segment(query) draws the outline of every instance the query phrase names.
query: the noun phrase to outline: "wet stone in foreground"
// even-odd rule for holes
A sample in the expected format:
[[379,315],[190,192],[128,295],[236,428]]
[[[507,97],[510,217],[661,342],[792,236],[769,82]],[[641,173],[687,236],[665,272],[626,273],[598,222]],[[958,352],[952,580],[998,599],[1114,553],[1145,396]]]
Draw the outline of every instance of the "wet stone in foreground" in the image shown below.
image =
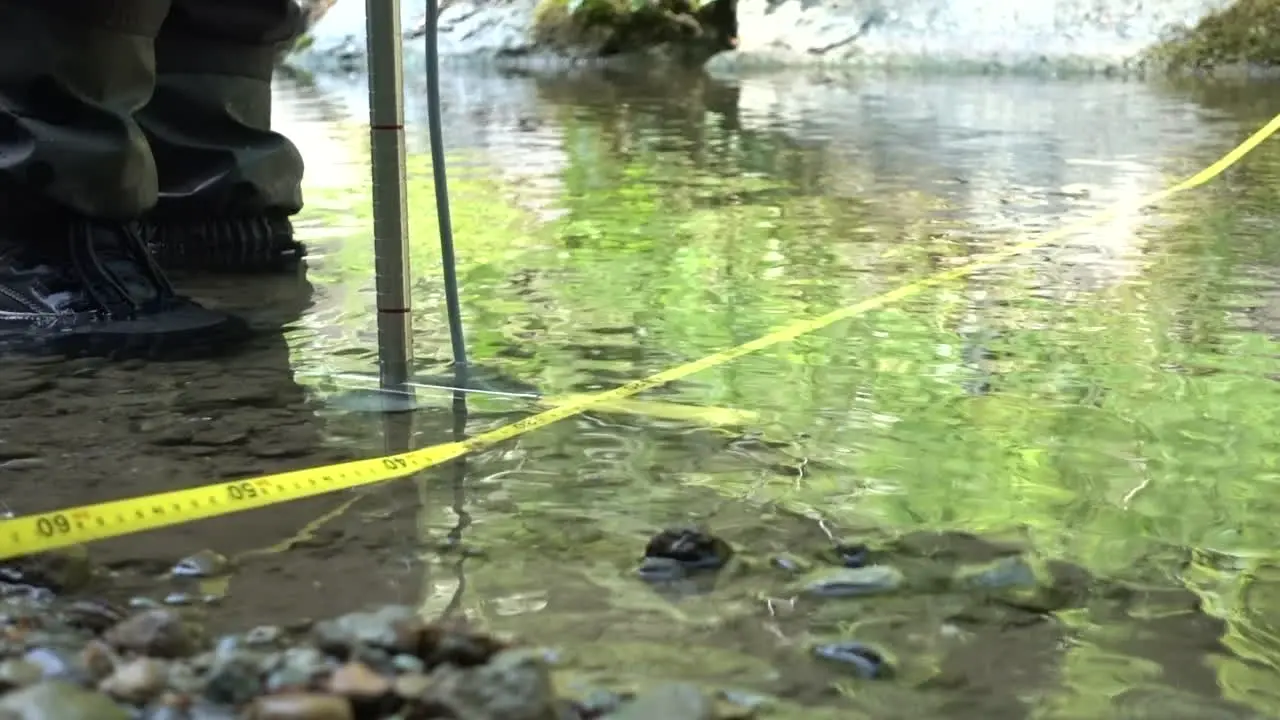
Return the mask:
[[180,609],[148,608],[128,614],[113,608],[89,606],[83,601],[34,601],[22,595],[0,599],[0,719],[5,720],[428,720],[463,717],[472,720],[584,720],[607,716],[672,720],[710,720],[714,702],[694,687],[659,690],[636,701],[619,701],[606,708],[589,708],[556,694],[546,653],[486,634],[461,622],[425,622],[411,607],[391,606],[352,613],[297,630],[267,625],[213,640]]

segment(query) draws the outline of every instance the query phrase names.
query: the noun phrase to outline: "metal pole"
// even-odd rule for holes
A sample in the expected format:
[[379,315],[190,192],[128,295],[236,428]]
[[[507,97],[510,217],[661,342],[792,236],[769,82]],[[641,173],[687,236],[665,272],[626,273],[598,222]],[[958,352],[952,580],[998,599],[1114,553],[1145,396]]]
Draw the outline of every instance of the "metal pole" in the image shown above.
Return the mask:
[[468,362],[463,332],[450,213],[440,106],[438,48],[438,0],[427,0],[425,31],[426,46],[425,51],[428,103],[428,122],[442,261],[448,323],[455,371],[459,376],[459,386],[466,386],[466,367]]
[[383,391],[413,392],[407,385],[412,365],[412,325],[409,283],[410,260],[408,246],[408,224],[406,193],[402,45],[399,0],[366,0],[367,50],[369,73],[369,93],[376,294],[380,385]]

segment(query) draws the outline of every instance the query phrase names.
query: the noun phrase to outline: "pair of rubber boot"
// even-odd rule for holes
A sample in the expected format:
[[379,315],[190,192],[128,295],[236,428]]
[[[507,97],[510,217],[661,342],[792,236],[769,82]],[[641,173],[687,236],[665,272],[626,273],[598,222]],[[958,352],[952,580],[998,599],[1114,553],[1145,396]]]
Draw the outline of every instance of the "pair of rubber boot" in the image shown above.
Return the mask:
[[288,219],[301,208],[302,158],[289,140],[271,131],[271,79],[277,57],[303,31],[303,13],[293,0],[0,0],[0,350],[48,350],[60,353],[154,354],[229,347],[249,333],[243,320],[204,307],[174,291],[165,270],[252,272],[290,271],[303,254]]

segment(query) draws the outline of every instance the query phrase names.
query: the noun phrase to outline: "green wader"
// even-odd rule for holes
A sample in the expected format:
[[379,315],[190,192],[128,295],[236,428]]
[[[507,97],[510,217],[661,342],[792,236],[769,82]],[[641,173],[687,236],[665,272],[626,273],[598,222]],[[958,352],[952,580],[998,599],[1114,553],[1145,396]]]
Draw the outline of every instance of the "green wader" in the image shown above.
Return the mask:
[[0,217],[64,212],[98,220],[146,220],[162,264],[168,255],[191,255],[194,263],[217,262],[216,253],[245,254],[246,243],[293,242],[286,219],[301,208],[302,158],[289,140],[271,130],[271,77],[277,52],[303,30],[303,13],[294,0],[0,0]]

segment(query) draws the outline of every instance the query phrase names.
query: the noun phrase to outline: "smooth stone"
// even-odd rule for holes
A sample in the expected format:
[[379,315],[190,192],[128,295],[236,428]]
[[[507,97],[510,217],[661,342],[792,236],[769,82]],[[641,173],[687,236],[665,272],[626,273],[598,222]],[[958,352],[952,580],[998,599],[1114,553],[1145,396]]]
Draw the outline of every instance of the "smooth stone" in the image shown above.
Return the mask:
[[391,692],[392,682],[361,662],[349,662],[336,669],[328,679],[328,689],[331,693],[354,699],[369,700],[380,698]]
[[349,701],[341,697],[316,693],[292,693],[260,697],[253,703],[245,714],[246,720],[354,720],[354,713]]
[[253,628],[244,635],[244,643],[251,646],[257,646],[270,645],[274,644],[282,638],[284,633],[282,629],[276,626],[263,625]]
[[558,705],[547,664],[540,654],[526,651],[509,650],[496,654],[487,664],[465,668],[446,664],[439,667],[431,676],[434,681],[428,696],[431,701],[459,718],[474,718],[478,720],[545,720],[556,717]]
[[405,700],[415,700],[420,698],[432,687],[433,681],[428,675],[413,673],[407,673],[396,678],[393,683],[393,690],[397,696]]
[[157,697],[164,691],[168,678],[168,665],[165,661],[149,658],[138,658],[122,664],[107,678],[100,683],[99,690],[119,700],[136,705],[142,705]]
[[41,666],[24,660],[8,659],[0,663],[0,691],[8,691],[15,688],[20,688],[36,684],[44,678],[44,672]]
[[414,608],[406,606],[387,606],[374,611],[350,613],[334,619],[317,623],[312,630],[317,643],[325,650],[348,650],[361,645],[409,652],[415,649],[417,636],[411,630],[421,625],[421,621]]
[[196,644],[192,632],[178,612],[168,609],[154,609],[139,612],[117,624],[104,634],[104,639],[114,647],[144,655],[162,658],[174,658],[186,656],[193,652]]
[[711,720],[714,712],[714,705],[711,699],[695,686],[682,683],[671,683],[657,686],[641,693],[632,701],[606,716],[610,720]]
[[63,679],[76,682],[87,679],[88,673],[83,665],[78,651],[61,648],[38,647],[30,650],[23,655],[23,660],[40,668],[45,679]]
[[193,695],[198,695],[203,692],[205,681],[189,663],[174,663],[170,665],[166,684],[171,689],[178,692]]
[[890,671],[890,665],[879,651],[867,645],[854,641],[843,641],[818,645],[813,648],[813,654],[821,659],[844,666],[863,679],[874,679],[887,676]]
[[1039,586],[1039,579],[1034,568],[1022,557],[1014,556],[1000,559],[984,566],[964,569],[957,573],[956,582],[961,588],[986,590],[1029,589]]
[[225,574],[231,564],[228,558],[212,550],[206,549],[185,558],[174,565],[170,572],[173,576],[182,577],[205,578]]
[[304,646],[287,649],[281,654],[276,669],[270,673],[266,682],[269,692],[304,689],[310,686],[314,678],[325,673],[331,663],[318,649]]
[[398,672],[405,673],[421,673],[425,671],[425,663],[420,659],[412,655],[406,654],[398,654],[392,658],[391,664]]
[[9,711],[22,720],[131,720],[131,714],[106,695],[84,689],[78,685],[66,681],[55,680],[42,682],[8,694],[0,699],[0,710]]
[[62,612],[68,623],[73,627],[100,634],[125,618],[125,614],[119,609],[107,603],[81,600],[74,602]]
[[244,644],[239,636],[235,635],[226,635],[217,639],[213,648],[213,654],[215,658],[231,657],[239,653]]
[[237,706],[248,702],[261,693],[264,688],[258,663],[254,658],[243,656],[232,656],[220,659],[211,669],[205,679],[204,697],[210,701],[219,704]]
[[890,593],[900,588],[905,580],[903,573],[896,568],[884,565],[873,565],[860,568],[843,568],[832,570],[823,570],[812,573],[799,582],[800,589],[806,594],[818,597],[834,598],[853,597]]
[[113,673],[119,662],[119,656],[105,643],[98,640],[91,640],[81,650],[78,657],[81,666],[88,673],[91,680],[100,681]]

